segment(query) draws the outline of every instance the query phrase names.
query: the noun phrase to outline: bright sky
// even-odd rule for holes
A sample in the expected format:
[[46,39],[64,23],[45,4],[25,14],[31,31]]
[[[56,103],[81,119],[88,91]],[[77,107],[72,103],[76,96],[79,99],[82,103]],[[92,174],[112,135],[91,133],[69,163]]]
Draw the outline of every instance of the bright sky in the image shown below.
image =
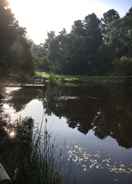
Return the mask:
[[28,35],[29,39],[30,38],[36,43],[44,42],[44,40],[46,37],[48,32],[52,30],[58,32],[62,30],[62,28],[66,28],[69,31],[74,21],[78,19],[84,19],[85,16],[93,12],[94,12],[100,17],[103,13],[112,8],[118,10],[121,15],[124,15],[128,9],[132,6],[132,0],[9,0],[11,5],[12,10],[15,15],[21,26],[26,27]]

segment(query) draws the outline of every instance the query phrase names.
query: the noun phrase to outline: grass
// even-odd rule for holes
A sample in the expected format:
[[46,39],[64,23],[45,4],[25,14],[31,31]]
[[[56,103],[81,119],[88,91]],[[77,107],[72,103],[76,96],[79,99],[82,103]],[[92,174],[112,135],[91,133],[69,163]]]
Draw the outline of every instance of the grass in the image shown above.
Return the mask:
[[31,161],[33,168],[32,166],[33,173],[34,171],[33,175],[37,177],[37,179],[35,183],[38,183],[38,181],[43,184],[62,184],[62,177],[60,173],[59,172],[59,168],[57,167],[58,161],[55,154],[57,152],[55,143],[53,141],[47,130],[47,121],[43,116],[40,128],[34,132],[33,143],[32,161]]
[[112,75],[98,76],[100,75],[95,76],[81,75],[60,75],[51,73],[43,72],[36,72],[35,75],[39,77],[45,78],[46,79],[52,83],[87,83],[91,82],[98,83],[124,83],[122,82],[129,80],[127,79],[132,79],[132,76],[126,76]]
[[50,135],[48,134],[44,117],[43,118],[40,128],[39,126],[36,130],[36,128],[34,128],[34,122],[31,118],[23,119],[18,119],[16,126],[14,127],[15,133],[14,137],[12,138],[8,137],[5,133],[6,137],[6,141],[3,145],[0,145],[3,151],[1,153],[0,157],[0,161],[6,169],[10,177],[11,177],[12,183],[19,184],[54,184],[62,184],[63,182],[63,176],[61,175],[58,158],[56,156],[58,149],[56,145],[52,140]]
[[[47,118],[46,120],[44,112],[40,123],[37,127],[34,126],[34,122],[31,118],[21,119],[19,116],[18,120],[15,123],[13,127],[8,127],[14,130],[14,137],[10,138],[8,134],[4,133],[6,136],[6,142],[2,145],[0,145],[3,151],[1,152],[0,159],[1,162],[7,170],[13,182],[13,183],[20,184],[32,183],[33,184],[63,184],[64,182],[64,176],[62,171],[63,163],[63,161],[62,163],[64,157],[62,153],[63,153],[60,149],[56,144],[53,137],[48,133],[47,128]],[[10,119],[8,123],[10,124]],[[6,126],[5,123],[4,126]],[[66,169],[65,166],[64,169]]]
[[57,80],[63,80],[64,79],[66,81],[70,81],[79,80],[80,78],[80,76],[78,75],[75,76],[71,75],[60,75],[51,73],[43,72],[36,72],[35,74],[36,76],[44,78],[50,80],[50,78],[53,78]]

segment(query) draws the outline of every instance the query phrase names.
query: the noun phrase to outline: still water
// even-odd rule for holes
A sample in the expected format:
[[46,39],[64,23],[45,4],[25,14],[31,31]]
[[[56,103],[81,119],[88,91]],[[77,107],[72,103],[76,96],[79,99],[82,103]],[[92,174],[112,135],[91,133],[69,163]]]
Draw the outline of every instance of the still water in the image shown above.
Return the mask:
[[[7,121],[7,118],[11,125],[18,119],[21,118],[31,117],[34,121],[34,129],[44,128],[46,125],[46,128],[57,148],[57,150],[61,150],[63,157],[62,163],[64,179],[64,182],[70,184],[74,183],[81,184],[99,184],[97,183],[106,184],[115,184],[113,183],[122,184],[132,184],[132,87],[124,85],[120,86],[115,85],[109,86],[98,85],[82,86],[49,86],[43,88],[5,88],[4,98],[2,99],[1,108],[1,112]],[[7,131],[11,139],[15,138],[15,129],[10,130],[9,126]]]

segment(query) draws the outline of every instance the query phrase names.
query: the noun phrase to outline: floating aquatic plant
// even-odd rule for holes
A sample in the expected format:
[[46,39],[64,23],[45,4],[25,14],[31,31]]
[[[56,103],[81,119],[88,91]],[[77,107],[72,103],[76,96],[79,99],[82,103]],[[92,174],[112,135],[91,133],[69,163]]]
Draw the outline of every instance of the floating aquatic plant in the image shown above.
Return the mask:
[[75,163],[80,166],[83,172],[87,172],[90,169],[102,169],[109,170],[107,171],[112,173],[119,174],[128,174],[132,173],[132,164],[125,164],[118,162],[120,163],[114,163],[114,162],[110,156],[106,155],[106,157],[104,157],[100,154],[102,153],[95,153],[97,154],[87,152],[84,150],[78,145],[74,145],[74,146],[70,148],[68,146],[68,161],[71,161]]

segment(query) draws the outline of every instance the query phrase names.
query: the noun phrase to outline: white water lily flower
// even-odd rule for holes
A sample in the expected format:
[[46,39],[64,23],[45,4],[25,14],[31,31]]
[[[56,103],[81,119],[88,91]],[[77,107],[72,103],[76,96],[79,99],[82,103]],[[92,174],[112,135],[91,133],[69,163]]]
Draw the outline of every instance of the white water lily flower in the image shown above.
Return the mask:
[[77,162],[78,161],[78,157],[77,156],[71,160],[74,162]]

